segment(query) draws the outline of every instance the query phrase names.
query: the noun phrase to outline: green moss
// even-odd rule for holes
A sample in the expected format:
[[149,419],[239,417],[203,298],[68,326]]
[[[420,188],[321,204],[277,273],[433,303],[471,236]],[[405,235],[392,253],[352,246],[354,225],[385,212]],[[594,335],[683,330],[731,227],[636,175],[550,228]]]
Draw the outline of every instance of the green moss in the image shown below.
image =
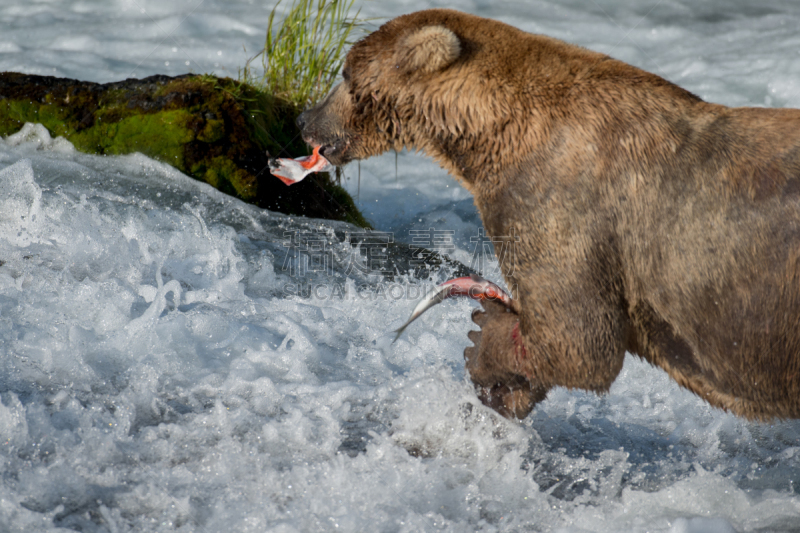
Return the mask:
[[212,143],[222,139],[225,133],[224,121],[220,120],[211,119],[213,120],[208,120],[205,126],[198,134],[197,139],[203,142]]
[[250,196],[254,195],[256,184],[254,176],[224,157],[215,157],[209,161],[209,165],[203,169],[203,180],[226,193],[237,196]]
[[291,104],[236,81],[209,76],[155,77],[103,85],[12,73],[0,73],[0,135],[6,136],[19,130],[25,122],[40,122],[55,136],[64,136],[81,152],[115,155],[139,152],[168,164],[227,193],[266,208],[291,214],[346,220],[365,227],[369,227],[348,194],[325,174],[317,174],[289,188],[268,173],[268,156],[295,157],[309,153],[294,124],[299,111]]
[[194,133],[185,126],[191,115],[186,110],[175,110],[143,115],[130,116],[117,122],[109,123],[98,120],[94,126],[67,136],[77,149],[84,152],[113,155],[118,155],[139,152],[172,165],[185,172],[184,157],[184,145],[194,139]]
[[75,131],[80,124],[69,120],[69,114],[64,107],[52,104],[8,99],[0,101],[0,135],[8,135],[18,131],[25,122],[37,122],[42,124],[55,136],[63,136],[73,143],[78,150],[89,153],[118,155],[136,152],[140,152],[173,165],[184,171],[183,146],[194,139],[194,133],[185,126],[192,115],[187,110],[177,110],[138,115],[129,112],[127,117],[115,122],[106,122],[102,120],[105,113],[97,112],[95,122],[92,127]]
[[39,119],[39,105],[30,101],[5,99],[0,101],[0,135],[7,136],[16,132],[23,126],[25,122],[41,122]]
[[37,110],[38,114],[38,121],[47,127],[50,132],[56,135],[66,136],[71,133],[68,128],[68,125],[64,122],[66,115],[64,108],[54,105],[40,105]]

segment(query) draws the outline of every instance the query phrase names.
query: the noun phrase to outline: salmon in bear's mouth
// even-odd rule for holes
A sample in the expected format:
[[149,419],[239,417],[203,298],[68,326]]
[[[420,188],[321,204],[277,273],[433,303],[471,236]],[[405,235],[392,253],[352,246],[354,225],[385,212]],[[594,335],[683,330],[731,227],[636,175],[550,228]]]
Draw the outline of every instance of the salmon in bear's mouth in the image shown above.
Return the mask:
[[285,158],[270,158],[268,162],[271,174],[277,177],[287,185],[291,185],[304,179],[308,174],[318,172],[324,172],[332,170],[333,166],[320,152],[322,146],[315,146],[311,156],[303,156],[295,159]]

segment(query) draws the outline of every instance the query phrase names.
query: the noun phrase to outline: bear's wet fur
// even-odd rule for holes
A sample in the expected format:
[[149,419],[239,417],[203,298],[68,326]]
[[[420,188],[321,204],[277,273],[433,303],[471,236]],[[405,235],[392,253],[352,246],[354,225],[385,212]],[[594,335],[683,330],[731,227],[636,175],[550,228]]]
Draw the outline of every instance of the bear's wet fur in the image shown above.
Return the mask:
[[544,36],[528,34],[503,23],[441,8],[398,17],[354,45],[346,58],[342,83],[300,118],[305,140],[336,165],[405,147],[427,152],[471,191],[488,234],[506,243],[515,254],[499,262],[515,302],[513,311],[492,304],[472,317],[482,330],[470,334],[476,346],[465,349],[468,370],[482,401],[507,416],[525,417],[553,386],[606,392],[622,367],[626,350],[664,369],[678,383],[718,407],[751,419],[800,418],[800,110],[730,107],[709,103],[659,77],[599,53]]

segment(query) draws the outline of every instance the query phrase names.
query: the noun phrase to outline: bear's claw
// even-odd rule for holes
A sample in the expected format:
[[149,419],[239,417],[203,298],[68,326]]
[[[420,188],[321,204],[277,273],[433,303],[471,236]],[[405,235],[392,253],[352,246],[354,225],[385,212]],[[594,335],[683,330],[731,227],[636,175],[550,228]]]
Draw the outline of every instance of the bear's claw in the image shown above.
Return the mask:
[[448,298],[459,296],[466,296],[480,301],[491,300],[499,302],[510,309],[512,305],[512,299],[504,290],[494,283],[483,278],[475,273],[468,276],[449,280],[437,286],[435,290],[424,299],[418,303],[409,319],[399,328],[395,331],[396,335],[393,341],[394,343],[407,327],[427,310]]
[[513,337],[514,330],[518,328],[519,316],[508,308],[495,300],[485,300],[481,302],[485,311],[477,309],[472,312],[472,321],[482,329],[469,331],[468,337],[475,345],[464,349],[466,367],[475,386],[478,397],[482,403],[508,418],[525,418],[537,403],[545,398],[547,392],[546,388],[530,381],[521,367],[518,353],[525,347]]

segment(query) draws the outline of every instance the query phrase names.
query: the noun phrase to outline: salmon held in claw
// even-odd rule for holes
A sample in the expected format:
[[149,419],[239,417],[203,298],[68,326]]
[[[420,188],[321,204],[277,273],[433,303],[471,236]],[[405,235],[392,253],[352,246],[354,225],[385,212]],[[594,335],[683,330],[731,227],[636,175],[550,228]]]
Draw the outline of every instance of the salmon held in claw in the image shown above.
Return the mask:
[[395,330],[396,335],[393,341],[394,343],[407,327],[427,310],[451,297],[464,296],[480,301],[495,300],[512,309],[512,299],[504,290],[494,283],[483,278],[475,273],[469,276],[449,280],[441,284],[417,305],[408,320],[399,328]]

